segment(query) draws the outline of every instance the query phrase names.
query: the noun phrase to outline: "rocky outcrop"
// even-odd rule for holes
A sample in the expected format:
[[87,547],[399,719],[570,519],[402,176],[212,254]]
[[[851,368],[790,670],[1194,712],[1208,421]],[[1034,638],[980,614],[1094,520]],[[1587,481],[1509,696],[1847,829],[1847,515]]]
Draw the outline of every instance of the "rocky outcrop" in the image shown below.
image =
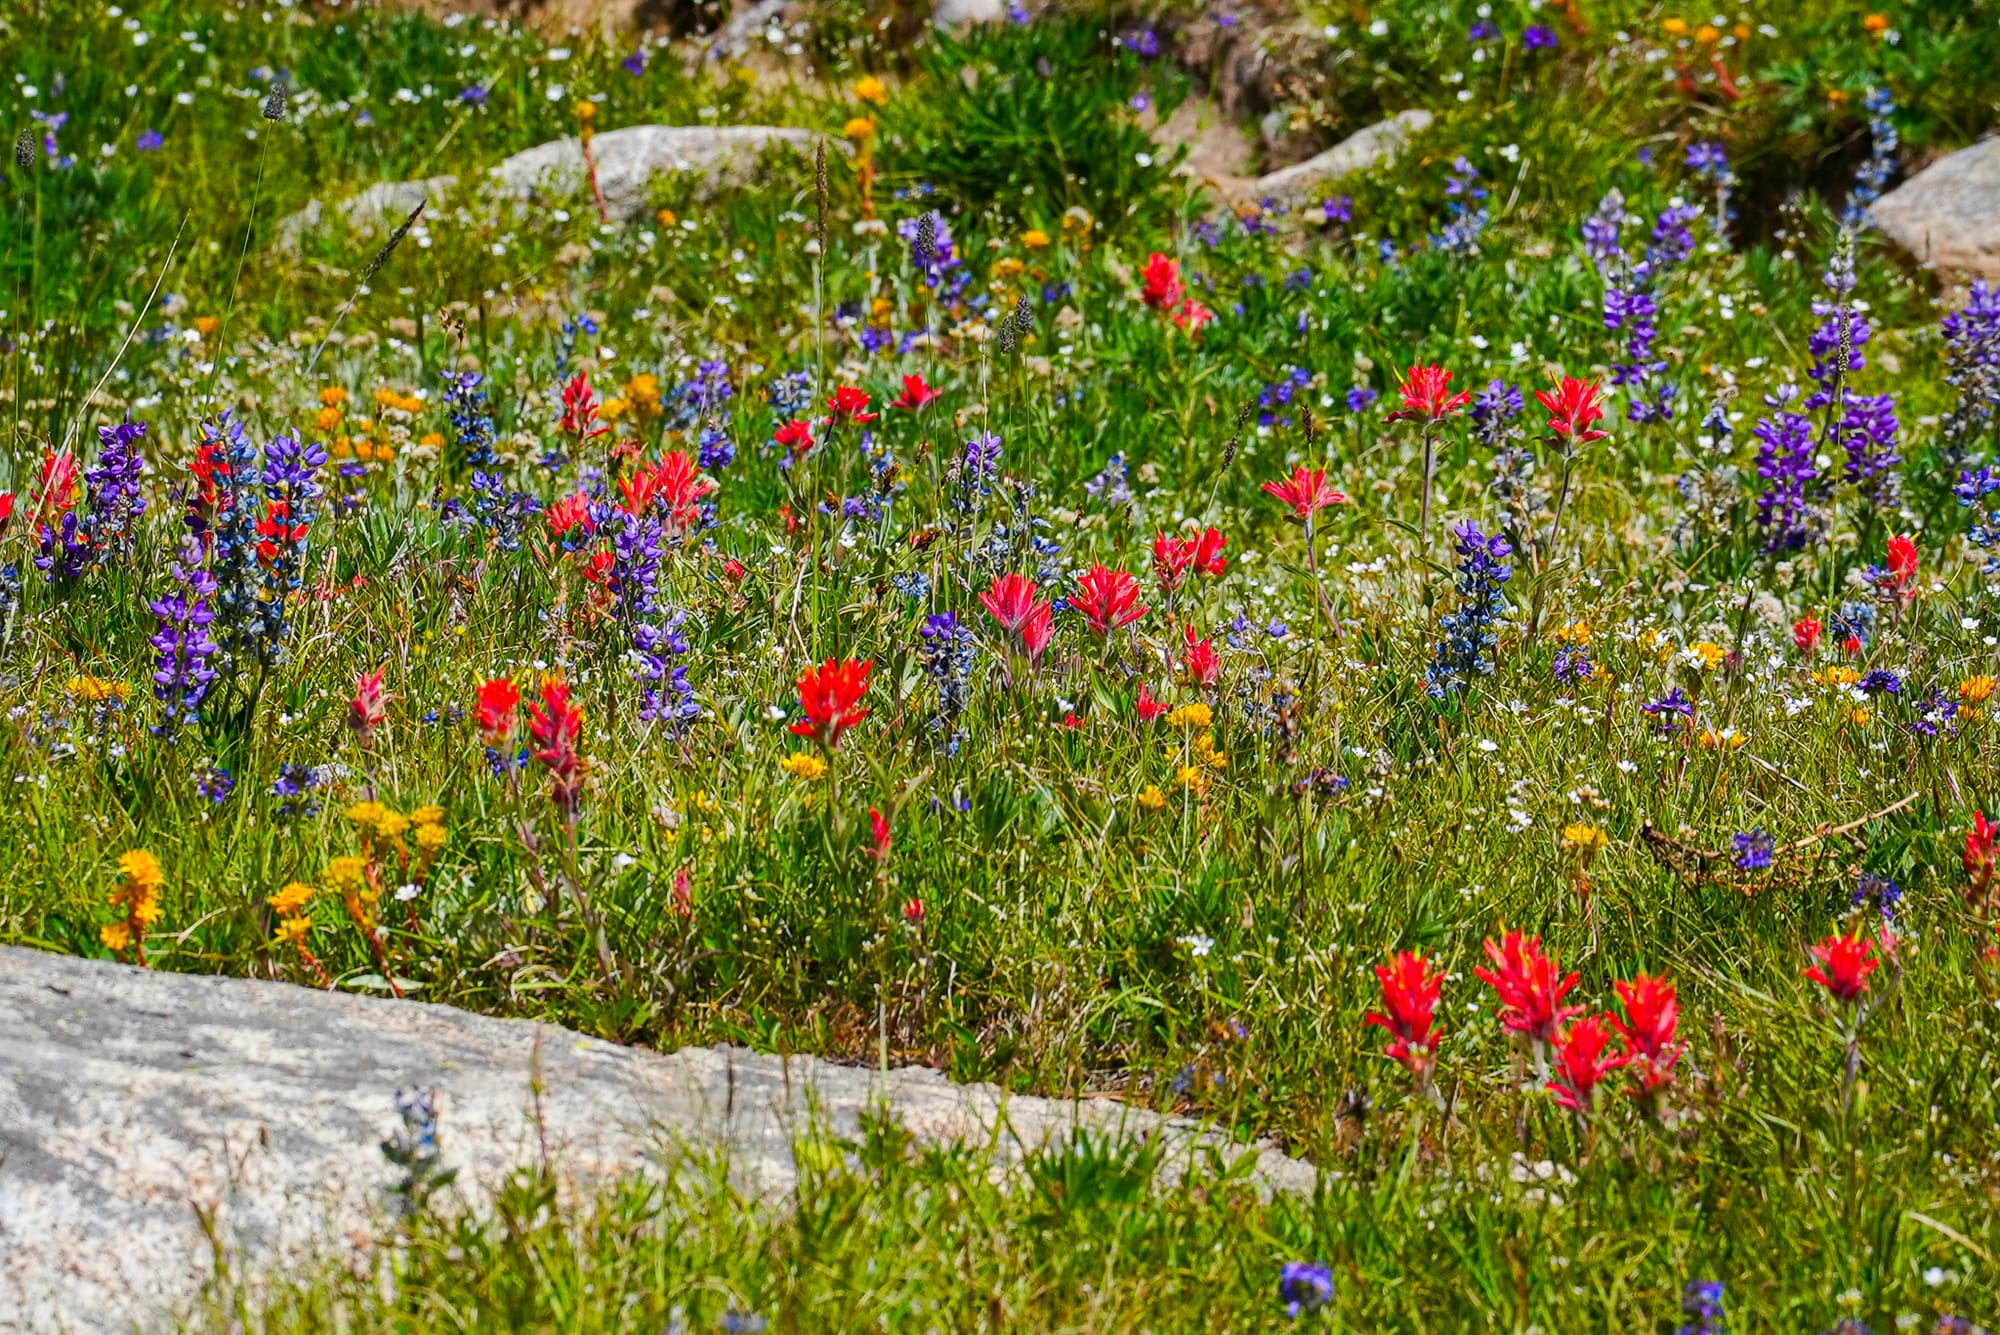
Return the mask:
[[[812,1119],[836,1136],[856,1135],[862,1112],[884,1107],[922,1139],[988,1145],[1000,1163],[1078,1132],[1166,1138],[1172,1164],[1213,1139],[1201,1127],[1110,1102],[1011,1097],[991,1085],[956,1085],[928,1069],[867,1070],[725,1048],[661,1054],[599,1042],[559,1028],[482,1017],[439,1006],[322,992],[273,983],[156,972],[0,947],[0,1330],[121,1331],[160,1325],[198,1294],[212,1263],[202,1216],[244,1263],[305,1265],[328,1238],[363,1245],[383,1227],[394,1170],[377,1147],[401,1125],[392,1100],[399,1090],[435,1090],[444,1166],[460,1172],[452,1189],[477,1209],[481,1185],[543,1155],[572,1186],[652,1166],[685,1149],[722,1150],[743,1189],[780,1194],[794,1183],[793,1138]],[[1254,1150],[1265,1189],[1310,1191],[1314,1170],[1269,1148]]]
[[1271,197],[1291,207],[1316,199],[1332,182],[1372,167],[1393,157],[1409,139],[1428,128],[1433,120],[1432,112],[1412,108],[1360,131],[1340,143],[1308,159],[1255,179],[1243,191],[1254,201]]
[[1925,265],[1954,277],[2000,279],[2000,138],[1989,138],[1938,160],[1875,202],[1869,213],[1881,231]]

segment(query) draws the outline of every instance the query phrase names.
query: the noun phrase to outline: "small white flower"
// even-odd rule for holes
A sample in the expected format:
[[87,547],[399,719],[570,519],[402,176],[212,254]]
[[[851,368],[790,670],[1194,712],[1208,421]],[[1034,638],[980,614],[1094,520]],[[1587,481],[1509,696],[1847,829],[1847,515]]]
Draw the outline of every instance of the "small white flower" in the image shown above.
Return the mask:
[[1490,739],[1482,738],[1477,744],[1477,749],[1486,753],[1492,753],[1499,749],[1498,744]]
[[415,883],[405,883],[397,888],[394,893],[395,899],[400,902],[407,902],[417,897],[421,891],[422,887]]

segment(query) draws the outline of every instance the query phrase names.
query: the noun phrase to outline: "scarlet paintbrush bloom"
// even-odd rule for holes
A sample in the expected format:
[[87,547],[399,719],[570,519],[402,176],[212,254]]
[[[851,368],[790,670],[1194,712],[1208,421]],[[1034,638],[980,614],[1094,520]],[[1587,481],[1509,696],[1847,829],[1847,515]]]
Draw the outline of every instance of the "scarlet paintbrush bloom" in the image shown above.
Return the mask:
[[1399,380],[1399,392],[1404,408],[1388,413],[1387,420],[1423,420],[1431,425],[1440,422],[1462,409],[1471,401],[1472,393],[1466,390],[1453,395],[1449,387],[1453,373],[1437,365],[1412,365]]
[[879,861],[887,859],[891,848],[892,840],[890,823],[877,808],[871,807],[869,811],[872,843],[871,854]]
[[1176,326],[1197,334],[1200,329],[1215,318],[1213,312],[1203,304],[1190,297],[1184,299],[1172,317],[1172,321]]
[[51,519],[73,508],[79,471],[77,462],[71,451],[66,449],[58,453],[45,450],[37,474],[36,497],[36,514]]
[[1141,722],[1150,722],[1167,712],[1170,707],[1166,703],[1155,700],[1150,693],[1148,683],[1141,681],[1135,704],[1135,710]]
[[371,745],[375,731],[385,722],[387,694],[384,688],[382,669],[359,677],[350,704],[349,723],[364,751]]
[[1163,592],[1171,593],[1179,587],[1190,570],[1201,574],[1220,575],[1226,568],[1227,560],[1220,554],[1227,540],[1219,530],[1210,526],[1198,537],[1178,538],[1163,532],[1153,542],[1154,570],[1156,581]]
[[1151,254],[1142,272],[1142,300],[1146,306],[1157,310],[1170,311],[1180,306],[1185,295],[1185,286],[1179,278],[1177,261],[1157,252]]
[[1809,656],[1815,653],[1822,637],[1823,625],[1819,620],[1808,617],[1795,621],[1792,630],[1795,645],[1805,654]]
[[801,456],[810,451],[814,444],[810,424],[802,420],[794,419],[779,426],[774,434],[774,443],[791,451],[794,456]]
[[1284,502],[1292,511],[1294,521],[1304,522],[1320,509],[1347,503],[1348,498],[1328,483],[1326,469],[1308,470],[1302,465],[1297,467],[1290,478],[1261,483],[1263,490]]
[[14,492],[0,492],[0,536],[4,534],[10,524],[14,511],[16,498]]
[[928,385],[921,375],[904,375],[903,380],[903,392],[889,405],[898,409],[912,411],[919,410],[940,397],[939,393]]
[[866,412],[871,397],[859,388],[851,386],[839,386],[827,402],[832,422],[861,424],[876,420],[880,414]]
[[1995,835],[2000,832],[2000,826],[1991,822],[1981,813],[1975,813],[1973,825],[1966,835],[1962,862],[1969,880],[1967,896],[1982,900],[1990,896],[1994,887],[1996,870],[1995,851]]
[[1919,566],[1919,554],[1914,540],[1904,535],[1895,535],[1888,540],[1886,573],[1891,590],[1899,603],[1907,605],[1915,596],[1914,584]]
[[507,746],[513,737],[517,723],[517,713],[521,695],[519,687],[509,678],[496,678],[483,683],[477,693],[475,703],[475,719],[485,744],[497,751]]
[[1050,603],[1040,602],[1034,606],[1019,631],[1020,642],[1031,663],[1037,663],[1052,641],[1053,635],[1053,607]]
[[700,517],[699,502],[718,488],[714,482],[700,475],[695,461],[681,451],[670,451],[650,467],[643,467],[631,477],[622,478],[619,483],[625,509],[636,516],[643,516],[656,504],[662,506],[672,527],[686,529]]
[[578,372],[562,389],[562,406],[561,430],[582,440],[587,440],[607,432],[611,429],[598,421],[599,406],[589,385],[586,372]]
[[1184,646],[1181,663],[1183,673],[1187,680],[1202,688],[1214,687],[1220,679],[1220,665],[1211,640],[1199,638],[1193,625],[1186,625],[1183,632]]
[[553,535],[559,539],[567,537],[573,530],[581,527],[584,538],[590,537],[594,531],[594,525],[590,515],[590,497],[585,493],[579,492],[553,502],[547,510],[547,523]]
[[979,595],[979,601],[1002,627],[1012,633],[1019,633],[1031,615],[1036,605],[1037,585],[1025,575],[1010,572],[995,578],[988,590]]
[[1618,979],[1614,984],[1624,1010],[1623,1017],[1610,1017],[1624,1044],[1624,1064],[1638,1073],[1638,1094],[1649,1095],[1673,1081],[1675,1065],[1684,1048],[1676,1041],[1678,1010],[1676,988],[1670,980],[1641,973],[1629,982]]
[[1880,965],[1880,960],[1872,957],[1876,943],[1858,932],[1852,937],[1832,935],[1810,949],[1818,963],[1804,971],[1805,977],[1821,985],[1837,1000],[1844,1003],[1855,1002],[1867,989],[1867,977]]
[[583,712],[569,703],[569,689],[565,681],[555,680],[542,684],[540,705],[530,704],[527,710],[529,733],[535,748],[533,757],[549,771],[551,801],[566,818],[573,818],[578,806],[588,767],[581,751]]
[[1607,432],[1590,429],[1592,423],[1602,419],[1601,390],[1595,381],[1585,381],[1564,375],[1553,390],[1535,390],[1535,397],[1550,414],[1547,425],[1550,431],[1579,445],[1604,438]]
[[1586,1115],[1593,1109],[1595,1089],[1607,1075],[1625,1064],[1627,1059],[1616,1054],[1605,1055],[1611,1039],[1602,1017],[1588,1017],[1576,1021],[1563,1030],[1557,1042],[1554,1061],[1555,1077],[1547,1083],[1560,1106]]
[[1483,949],[1495,968],[1475,968],[1475,975],[1494,989],[1501,1004],[1500,1017],[1504,1026],[1539,1043],[1551,1043],[1561,1025],[1582,1011],[1581,1007],[1561,1005],[1563,998],[1577,985],[1578,974],[1558,977],[1556,963],[1542,952],[1540,939],[1511,930],[1504,933],[1500,943],[1487,938]]
[[817,668],[808,668],[796,683],[802,709],[807,718],[790,726],[789,731],[797,735],[810,737],[829,749],[836,748],[844,732],[868,717],[871,710],[857,707],[868,688],[872,660],[829,660]]
[[1127,572],[1111,570],[1099,563],[1079,579],[1079,593],[1069,601],[1083,614],[1093,633],[1102,636],[1140,619],[1149,609],[1138,601],[1138,582]]
[[1382,994],[1382,1011],[1366,1013],[1363,1024],[1381,1026],[1392,1036],[1385,1053],[1407,1069],[1421,1090],[1428,1087],[1440,1036],[1433,1020],[1444,976],[1441,970],[1433,972],[1421,954],[1405,951],[1394,954],[1388,966],[1374,966]]

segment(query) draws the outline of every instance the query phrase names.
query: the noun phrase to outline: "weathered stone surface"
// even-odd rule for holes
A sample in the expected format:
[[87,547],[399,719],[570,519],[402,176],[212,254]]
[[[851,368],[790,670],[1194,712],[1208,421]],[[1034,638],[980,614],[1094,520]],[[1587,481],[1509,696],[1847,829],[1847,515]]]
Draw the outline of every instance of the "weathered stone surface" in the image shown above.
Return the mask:
[[[680,1149],[722,1149],[745,1188],[779,1194],[795,1182],[791,1137],[811,1112],[834,1134],[855,1135],[861,1112],[885,1105],[921,1138],[991,1146],[1000,1163],[1085,1128],[1099,1133],[1167,1137],[1175,1160],[1212,1140],[1198,1126],[1109,1102],[1010,1097],[990,1085],[955,1085],[929,1069],[874,1071],[732,1049],[687,1049],[667,1055],[611,1045],[558,1028],[486,1018],[439,1006],[328,993],[273,983],[152,972],[0,947],[0,1331],[97,1331],[155,1327],[198,1294],[211,1262],[195,1210],[207,1211],[242,1260],[304,1262],[328,1237],[363,1241],[381,1227],[393,1173],[377,1146],[398,1127],[392,1097],[399,1088],[437,1091],[443,1156],[476,1207],[480,1185],[547,1152],[564,1179],[578,1184],[658,1163]],[[1269,1148],[1257,1150],[1259,1181],[1269,1189],[1309,1191],[1314,1170]],[[531,1082],[538,1070],[542,1085],[538,1130]]]
[[1412,108],[1364,129],[1311,158],[1256,179],[1244,193],[1253,201],[1272,197],[1290,205],[1308,202],[1324,187],[1345,176],[1368,169],[1394,156],[1409,139],[1429,127],[1433,119],[1431,112]]
[[1990,138],[1941,158],[1878,200],[1869,212],[1881,231],[1927,266],[1956,276],[2000,278],[2000,138]]
[[[809,152],[815,135],[806,129],[763,126],[671,126],[643,125],[608,131],[593,138],[592,151],[608,214],[614,221],[631,222],[649,215],[649,185],[656,173],[694,173],[710,187],[749,184],[763,153],[776,143],[787,143]],[[505,199],[531,205],[552,196],[568,199],[588,189],[588,178],[580,141],[573,137],[538,145],[506,159],[465,186],[488,189]],[[419,200],[436,200],[459,187],[459,178],[447,175],[424,180],[376,183],[336,207],[349,227],[382,228],[401,221]],[[328,207],[316,199],[279,223],[279,237],[289,243],[325,219]]]
[[1005,17],[1005,6],[1002,0],[938,0],[933,12],[933,22],[941,26],[950,27],[982,23],[997,23]]

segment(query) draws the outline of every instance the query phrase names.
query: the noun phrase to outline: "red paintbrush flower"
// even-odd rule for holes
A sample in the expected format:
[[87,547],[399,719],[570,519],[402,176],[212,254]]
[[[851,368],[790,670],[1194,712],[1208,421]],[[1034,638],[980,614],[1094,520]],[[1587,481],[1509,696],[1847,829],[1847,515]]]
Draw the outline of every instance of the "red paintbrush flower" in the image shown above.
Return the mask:
[[1880,960],[1872,957],[1876,942],[1857,933],[1851,937],[1832,935],[1810,949],[1818,963],[1804,971],[1805,977],[1821,985],[1837,1000],[1844,1003],[1855,1002],[1867,989],[1867,977],[1880,965]]
[[1156,582],[1164,593],[1171,593],[1178,588],[1190,570],[1211,575],[1221,575],[1228,561],[1220,554],[1226,542],[1224,535],[1213,526],[1196,537],[1178,538],[1163,532],[1156,536],[1152,547]]
[[774,434],[775,443],[791,451],[795,457],[803,455],[813,447],[814,441],[809,423],[802,420],[794,419],[779,426]]
[[1472,393],[1466,390],[1453,395],[1449,388],[1453,373],[1437,365],[1412,365],[1399,379],[1399,392],[1404,408],[1388,413],[1386,421],[1421,419],[1430,424],[1438,423],[1464,408],[1471,401]]
[[829,660],[817,668],[808,668],[796,683],[802,709],[807,718],[790,726],[789,731],[797,735],[810,737],[829,749],[836,748],[844,732],[868,717],[871,710],[857,707],[868,688],[872,660]]
[[1495,968],[1475,968],[1475,975],[1494,989],[1501,1004],[1500,1017],[1504,1026],[1541,1044],[1553,1041],[1560,1026],[1584,1008],[1560,1004],[1577,983],[1578,974],[1558,977],[1556,962],[1542,952],[1540,939],[1511,930],[1504,933],[1500,943],[1487,938],[1483,949]]
[[1821,640],[1823,629],[1822,623],[1816,619],[1808,617],[1796,620],[1792,628],[1795,645],[1805,654],[1809,656],[1815,653]]
[[1150,693],[1148,683],[1141,681],[1135,704],[1136,712],[1141,722],[1150,722],[1167,712],[1170,707],[1166,703],[1155,700]]
[[1560,1105],[1573,1111],[1588,1114],[1594,1106],[1594,1091],[1606,1076],[1626,1063],[1626,1057],[1605,1054],[1611,1039],[1602,1017],[1588,1017],[1576,1021],[1563,1030],[1557,1042],[1554,1058],[1555,1078],[1547,1083]]
[[0,534],[4,534],[11,521],[14,511],[16,498],[14,492],[0,492]]
[[1590,429],[1592,423],[1605,417],[1601,405],[1601,390],[1595,381],[1585,381],[1564,375],[1552,390],[1537,390],[1534,395],[1549,413],[1548,428],[1558,436],[1571,439],[1578,445],[1605,438],[1607,432]]
[[1984,899],[1991,894],[1996,874],[1995,845],[1996,833],[2000,833],[2000,825],[1991,822],[1981,813],[1975,813],[1973,827],[1966,833],[1962,863],[1969,879],[1968,896]]
[[521,694],[519,687],[509,678],[495,678],[483,683],[477,693],[475,703],[475,720],[486,746],[497,751],[507,746],[515,733]]
[[590,515],[590,497],[585,493],[579,492],[553,502],[547,510],[547,523],[554,536],[560,539],[568,536],[572,531],[580,526],[586,539],[594,533],[594,525]]
[[1887,575],[1891,590],[1899,603],[1908,604],[1915,596],[1914,582],[1918,573],[1919,561],[1918,549],[1913,539],[1903,534],[1890,537],[1887,546]]
[[1181,305],[1185,294],[1185,286],[1179,278],[1177,261],[1157,252],[1151,254],[1142,272],[1142,300],[1146,306],[1157,310],[1170,311]]
[[1441,1035],[1433,1024],[1444,976],[1442,971],[1433,971],[1419,953],[1406,951],[1394,953],[1388,966],[1374,966],[1382,994],[1382,1011],[1366,1013],[1363,1024],[1381,1026],[1392,1036],[1385,1053],[1407,1069],[1420,1089],[1427,1088]]
[[861,389],[851,386],[839,386],[828,400],[828,407],[832,415],[831,420],[836,423],[847,423],[860,424],[877,420],[880,414],[866,412],[871,397]]
[[1199,638],[1193,625],[1185,625],[1183,633],[1184,643],[1181,665],[1183,674],[1188,681],[1202,688],[1210,688],[1218,683],[1221,667],[1211,640]]
[[372,743],[374,733],[386,721],[386,703],[388,698],[383,681],[383,670],[358,676],[350,705],[349,724],[362,748],[367,749]]
[[561,395],[563,410],[560,426],[562,430],[584,441],[609,432],[610,426],[598,422],[599,406],[589,385],[586,372],[579,372],[563,386]]
[[890,823],[876,807],[869,807],[869,813],[872,842],[871,854],[879,861],[886,860],[890,852],[892,839]]
[[587,772],[587,763],[581,751],[583,712],[570,704],[568,684],[558,679],[542,684],[540,705],[530,704],[527,709],[529,733],[534,746],[534,757],[549,772],[551,801],[566,819],[574,819]]
[[1037,663],[1052,641],[1053,635],[1053,606],[1046,602],[1036,603],[1019,632],[1020,642],[1031,663]]
[[903,380],[903,392],[889,405],[898,409],[913,411],[918,410],[940,397],[939,393],[930,387],[920,375],[904,375]]
[[670,451],[650,467],[641,467],[633,476],[620,479],[620,489],[624,499],[624,508],[636,516],[644,516],[656,502],[666,509],[668,522],[672,527],[685,529],[699,518],[699,501],[717,490],[716,483],[700,475],[695,461],[681,451]]
[[980,603],[998,623],[1009,632],[1018,633],[1026,623],[1036,605],[1037,585],[1025,575],[1010,572],[995,578],[988,590],[979,595]]
[[1187,330],[1191,333],[1197,333],[1208,323],[1213,321],[1215,317],[1212,311],[1200,302],[1190,297],[1184,299],[1172,317],[1172,321],[1176,326]]
[[1294,521],[1304,522],[1320,509],[1347,503],[1348,498],[1328,483],[1326,469],[1309,470],[1302,465],[1296,467],[1291,478],[1261,483],[1263,490],[1284,502],[1291,510]]
[[36,516],[44,518],[52,518],[73,509],[79,472],[77,461],[71,451],[52,452],[45,449],[37,472],[36,495]]
[[1069,601],[1084,616],[1092,632],[1101,636],[1138,620],[1150,609],[1138,601],[1138,582],[1127,572],[1111,570],[1099,563],[1079,579],[1079,593]]
[[1629,982],[1620,979],[1613,984],[1624,1010],[1623,1018],[1612,1016],[1611,1023],[1617,1028],[1625,1050],[1624,1064],[1638,1072],[1638,1094],[1649,1095],[1673,1081],[1675,1065],[1684,1048],[1676,1041],[1678,1010],[1676,988],[1670,980],[1641,973]]

